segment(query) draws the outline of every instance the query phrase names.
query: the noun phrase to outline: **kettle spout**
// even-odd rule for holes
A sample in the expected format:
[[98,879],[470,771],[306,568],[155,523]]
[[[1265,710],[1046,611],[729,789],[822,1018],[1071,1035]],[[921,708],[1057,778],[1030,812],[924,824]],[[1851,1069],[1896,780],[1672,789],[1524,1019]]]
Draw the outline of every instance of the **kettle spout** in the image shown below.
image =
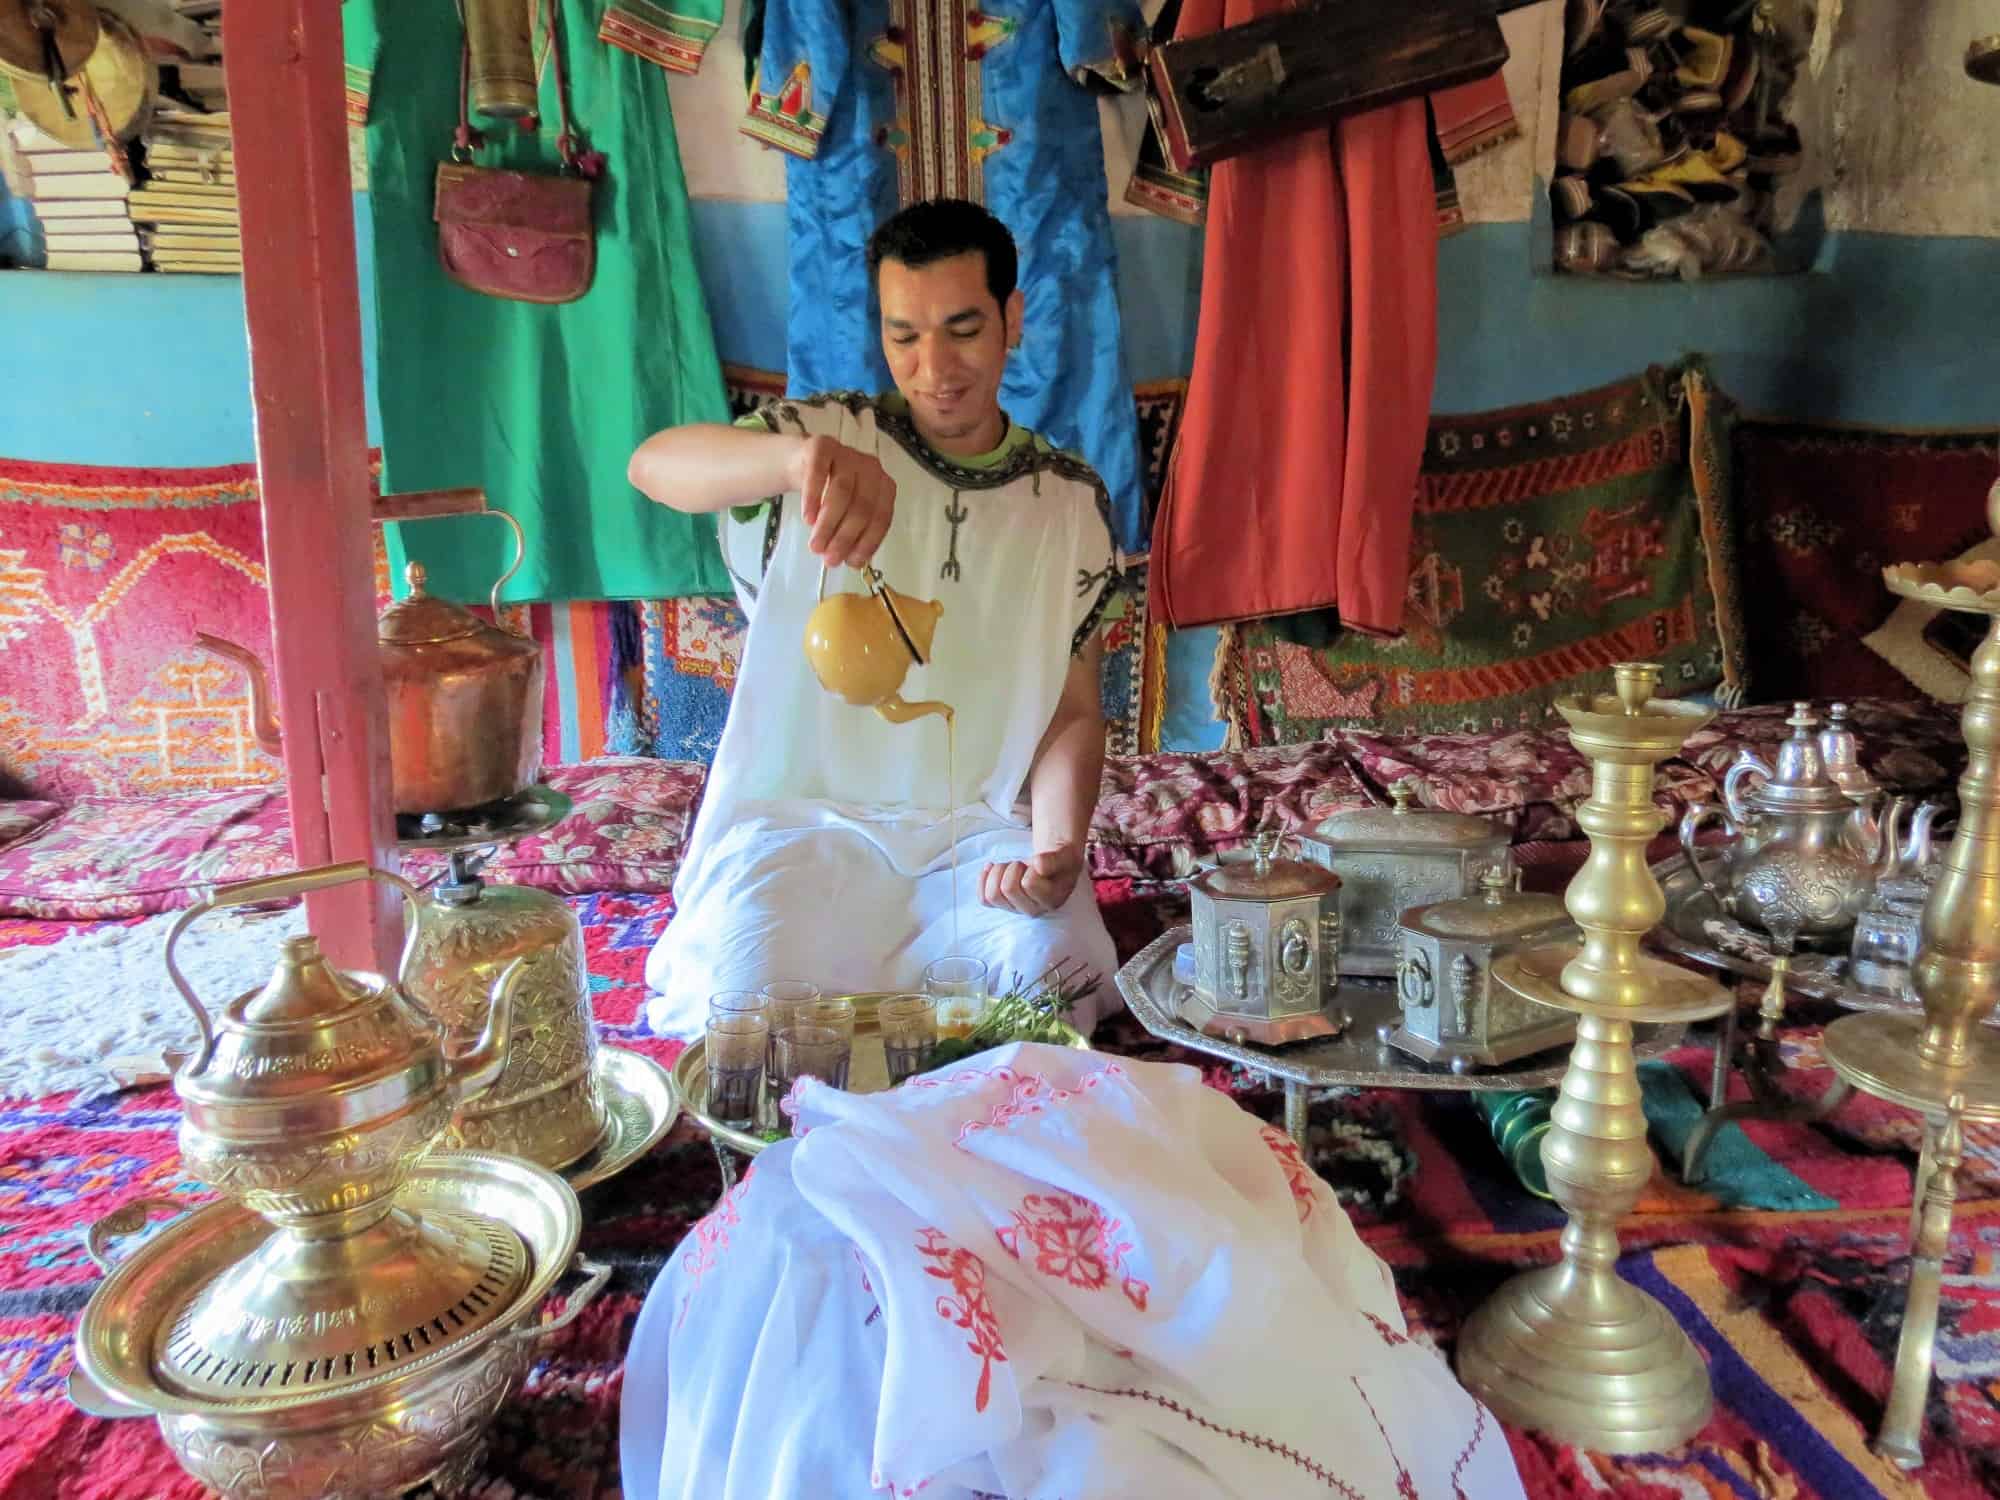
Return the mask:
[[273,709],[267,674],[260,659],[245,647],[205,633],[196,633],[195,643],[199,649],[239,665],[248,676],[252,698],[252,731],[258,743],[268,754],[281,754],[281,734]]
[[876,711],[889,722],[896,724],[906,724],[918,718],[933,715],[942,716],[949,722],[954,718],[954,712],[951,706],[940,701],[905,702],[898,694],[891,694],[876,705]]
[[477,1038],[467,1047],[447,1052],[447,1060],[458,1091],[458,1101],[461,1105],[494,1084],[502,1074],[508,1060],[515,994],[528,960],[518,957],[508,965],[494,985],[486,1020]]

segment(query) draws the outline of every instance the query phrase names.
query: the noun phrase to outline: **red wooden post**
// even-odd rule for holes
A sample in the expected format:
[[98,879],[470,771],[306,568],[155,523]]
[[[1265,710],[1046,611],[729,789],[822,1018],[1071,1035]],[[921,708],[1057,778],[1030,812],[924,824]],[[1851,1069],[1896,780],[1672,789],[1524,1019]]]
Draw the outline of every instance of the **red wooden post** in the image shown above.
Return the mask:
[[[224,55],[238,189],[253,402],[284,755],[296,857],[303,867],[356,859],[396,868],[384,691],[376,653],[360,312],[346,128],[340,6],[332,0],[241,0],[223,9]],[[392,972],[402,924],[399,904],[376,887],[356,885],[309,896],[309,924],[337,964]]]

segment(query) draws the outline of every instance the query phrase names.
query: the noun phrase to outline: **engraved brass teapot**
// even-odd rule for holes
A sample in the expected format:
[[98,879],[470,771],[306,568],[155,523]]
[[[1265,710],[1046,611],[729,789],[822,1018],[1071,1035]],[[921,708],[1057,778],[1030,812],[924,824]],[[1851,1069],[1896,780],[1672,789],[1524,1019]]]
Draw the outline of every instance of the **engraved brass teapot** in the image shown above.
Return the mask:
[[[1775,771],[1751,751],[1743,750],[1724,778],[1724,804],[1702,803],[1690,808],[1679,825],[1679,840],[1692,869],[1724,913],[1785,943],[1827,944],[1842,941],[1874,896],[1878,880],[1896,869],[1902,853],[1883,833],[1892,824],[1850,798],[1828,772],[1816,730],[1819,722],[1807,703],[1797,703],[1787,722],[1795,731],[1781,746]],[[1712,819],[1720,819],[1732,835],[1718,880],[1705,868],[1695,842],[1698,829]],[[1741,783],[1754,775],[1763,785],[1745,793]]]
[[826,595],[826,568],[822,566],[817,604],[806,622],[805,654],[823,688],[853,705],[874,709],[889,722],[903,724],[928,714],[952,718],[951,706],[939,701],[907,702],[899,694],[911,666],[928,664],[931,646],[944,608],[938,601],[917,599],[889,588],[872,565],[861,569],[867,591]]
[[173,960],[175,947],[188,926],[210,911],[276,900],[366,878],[390,885],[408,898],[415,916],[400,966],[406,972],[419,943],[428,902],[401,878],[356,862],[226,885],[184,912],[170,930],[164,951],[168,973],[196,1020],[202,1041],[173,1078],[184,1111],[178,1139],[186,1171],[283,1227],[349,1234],[383,1216],[410,1169],[446,1131],[457,1105],[495,1081],[505,1065],[519,959],[497,979],[485,1024],[468,1047],[452,1047],[444,1028],[410,999],[401,973],[395,980],[332,968],[312,936],[288,938],[269,982],[230,1001],[215,1021]]

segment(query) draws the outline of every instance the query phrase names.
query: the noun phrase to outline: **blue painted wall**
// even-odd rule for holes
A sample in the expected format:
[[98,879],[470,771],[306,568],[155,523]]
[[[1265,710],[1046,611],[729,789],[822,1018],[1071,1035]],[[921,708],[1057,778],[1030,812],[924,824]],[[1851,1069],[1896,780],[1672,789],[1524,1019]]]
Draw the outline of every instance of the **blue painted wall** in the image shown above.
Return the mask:
[[[2000,365],[1990,343],[2000,308],[2000,240],[1835,234],[1822,239],[1807,274],[1666,285],[1581,282],[1536,273],[1537,229],[1524,224],[1479,226],[1444,243],[1440,261],[1440,360],[1434,410],[1471,411],[1553,398],[1698,350],[1708,356],[1721,386],[1756,413],[1907,428],[2000,425]],[[240,286],[234,278],[0,273],[0,318],[14,378],[0,417],[0,455],[43,461],[172,466],[244,462],[253,450]],[[776,205],[706,200],[695,204],[696,251],[724,359],[769,368],[782,367],[785,300],[783,206]],[[1138,381],[1180,375],[1190,366],[1200,270],[1199,235],[1166,221],[1117,219],[1128,360]],[[1169,743],[1196,748],[1220,743],[1221,727],[1209,718],[1205,685],[1215,640],[1212,630],[1181,632],[1171,642]],[[373,294],[366,197],[356,198],[364,300]],[[374,433],[372,308],[362,322]]]

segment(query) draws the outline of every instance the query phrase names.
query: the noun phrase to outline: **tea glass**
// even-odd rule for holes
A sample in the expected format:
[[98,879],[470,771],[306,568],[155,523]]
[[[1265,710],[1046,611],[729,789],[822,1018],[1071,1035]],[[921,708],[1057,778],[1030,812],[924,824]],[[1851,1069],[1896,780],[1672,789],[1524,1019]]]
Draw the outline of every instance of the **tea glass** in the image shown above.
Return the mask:
[[777,1036],[774,1048],[779,1089],[786,1094],[801,1077],[814,1077],[836,1088],[845,1088],[851,1059],[851,1038],[834,1027],[809,1024],[793,1025]]
[[[773,1050],[777,1034],[802,1020],[806,1008],[820,999],[820,990],[812,983],[799,980],[779,980],[766,984],[760,992],[767,1000]],[[770,1092],[777,1093],[775,1050],[767,1059],[766,1084]]]
[[855,1028],[856,1012],[853,1000],[845,997],[823,997],[802,1007],[798,1015],[796,1024],[832,1029],[840,1033],[851,1048]]
[[877,1022],[884,1049],[889,1085],[894,1087],[928,1067],[937,1047],[938,1033],[935,1002],[928,994],[900,994],[882,1000],[877,1007]]
[[935,1001],[937,1025],[940,1035],[956,1038],[968,1036],[985,1013],[988,988],[988,966],[984,961],[965,957],[948,957],[932,962],[924,972],[924,989]]
[[747,1129],[754,1126],[769,1037],[767,1017],[760,1011],[743,1012],[723,1010],[712,1012],[707,1022],[705,1050],[708,1074],[708,1110],[713,1117],[730,1128]]

